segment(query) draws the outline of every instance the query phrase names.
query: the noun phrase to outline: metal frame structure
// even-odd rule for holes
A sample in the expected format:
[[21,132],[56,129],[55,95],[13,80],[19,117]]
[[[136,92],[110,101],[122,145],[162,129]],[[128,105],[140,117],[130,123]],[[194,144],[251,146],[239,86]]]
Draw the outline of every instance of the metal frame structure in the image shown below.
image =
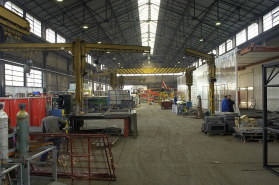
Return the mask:
[[[275,174],[275,175],[279,176],[279,172],[274,169],[279,167],[279,165],[272,165],[268,164],[268,144],[267,139],[268,135],[267,131],[279,134],[279,130],[273,129],[268,127],[267,124],[267,96],[268,88],[271,87],[279,87],[279,84],[275,84],[269,85],[270,82],[279,74],[279,70],[275,73],[274,74],[275,69],[279,69],[279,61],[268,64],[262,65],[262,95],[263,115],[263,167]],[[272,69],[271,72],[267,78],[267,69]]]
[[[277,6],[278,2],[274,1],[264,2],[261,0],[257,0],[245,2],[237,0],[215,0],[211,1],[197,0],[181,0],[173,1],[161,0],[158,20],[153,20],[149,18],[146,20],[139,20],[138,2],[130,0],[122,1],[116,1],[106,0],[102,1],[80,0],[69,0],[62,2],[44,0],[38,1],[31,1],[13,0],[12,2],[35,17],[42,22],[46,22],[45,28],[50,27],[67,38],[74,39],[77,35],[88,42],[93,42],[100,41],[104,43],[135,45],[141,45],[141,35],[140,28],[142,23],[148,21],[152,23],[157,23],[157,30],[154,51],[154,55],[150,56],[151,64],[171,67],[177,65],[177,61],[182,62],[178,65],[187,66],[193,62],[193,58],[189,57],[182,59],[184,47],[192,48],[207,53],[230,37],[245,26],[255,21],[257,17]],[[145,62],[148,56],[124,54],[114,54],[105,54],[103,58],[106,66],[113,67],[117,67],[118,62],[126,68],[142,67],[142,62]],[[216,26],[215,23],[218,19],[222,22],[221,26]],[[88,30],[82,28],[83,24],[88,24]],[[200,42],[201,32],[205,41]],[[150,6],[146,4],[143,6]]]
[[86,69],[86,64],[85,60],[86,54],[91,50],[105,52],[117,52],[140,53],[150,53],[150,47],[139,46],[121,45],[99,44],[91,43],[87,43],[78,38],[76,38],[74,43],[54,43],[50,44],[48,43],[24,43],[0,44],[0,51],[31,51],[62,50],[67,50],[73,52],[73,68],[75,72],[76,80],[76,99],[77,107],[76,111],[79,112],[79,106],[78,106],[81,102],[83,94],[83,86],[84,76],[87,74]]
[[[216,77],[215,60],[215,56],[213,55],[208,54],[191,49],[187,48],[185,48],[185,54],[189,56],[190,56],[204,60],[207,60],[209,81],[209,108],[211,113],[211,117],[215,112],[215,106],[214,89],[214,84],[216,81]],[[187,82],[187,79],[186,80]]]

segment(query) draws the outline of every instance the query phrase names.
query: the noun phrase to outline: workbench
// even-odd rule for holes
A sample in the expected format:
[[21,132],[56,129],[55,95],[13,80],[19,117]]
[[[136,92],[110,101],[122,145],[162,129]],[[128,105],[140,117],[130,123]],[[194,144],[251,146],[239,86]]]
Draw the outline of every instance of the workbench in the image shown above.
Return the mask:
[[71,126],[73,129],[74,130],[79,131],[82,126],[82,123],[78,122],[78,120],[83,120],[81,121],[87,120],[106,119],[124,119],[124,136],[127,137],[128,137],[129,134],[133,133],[135,139],[136,137],[137,139],[137,118],[136,111],[131,109],[111,109],[106,112],[102,113],[89,113],[74,115],[68,117],[70,121]]

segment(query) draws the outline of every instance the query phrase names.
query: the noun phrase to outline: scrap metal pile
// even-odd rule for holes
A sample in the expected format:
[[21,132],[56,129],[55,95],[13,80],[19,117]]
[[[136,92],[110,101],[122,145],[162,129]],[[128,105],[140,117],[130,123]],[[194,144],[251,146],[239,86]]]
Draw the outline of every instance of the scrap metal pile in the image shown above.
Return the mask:
[[235,126],[235,117],[239,116],[238,115],[237,113],[223,112],[219,113],[213,114],[215,115],[211,117],[207,116],[204,117],[204,121],[202,124],[202,129],[201,127],[202,132],[203,132],[208,135],[215,134],[222,134],[233,133],[234,131],[233,127]]

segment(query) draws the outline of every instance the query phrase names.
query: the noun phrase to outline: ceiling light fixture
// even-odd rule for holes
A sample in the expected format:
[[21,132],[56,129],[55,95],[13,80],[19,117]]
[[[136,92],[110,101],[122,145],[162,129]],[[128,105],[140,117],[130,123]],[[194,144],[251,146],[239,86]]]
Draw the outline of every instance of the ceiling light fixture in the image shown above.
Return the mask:
[[98,41],[98,44],[101,44],[101,41]]
[[117,64],[120,65],[120,63]]
[[88,29],[88,26],[86,25],[83,26],[84,29]]
[[201,39],[199,41],[203,42],[204,41],[203,38],[199,38]]
[[178,63],[180,63],[179,61]]
[[63,0],[56,0],[59,2],[63,2]]
[[185,56],[182,58],[187,58]]
[[109,53],[111,52],[106,52]]
[[222,22],[218,21],[214,24],[217,26],[221,25],[221,23]]
[[113,60],[116,60],[116,58],[113,58]]
[[122,66],[121,68],[123,68]]

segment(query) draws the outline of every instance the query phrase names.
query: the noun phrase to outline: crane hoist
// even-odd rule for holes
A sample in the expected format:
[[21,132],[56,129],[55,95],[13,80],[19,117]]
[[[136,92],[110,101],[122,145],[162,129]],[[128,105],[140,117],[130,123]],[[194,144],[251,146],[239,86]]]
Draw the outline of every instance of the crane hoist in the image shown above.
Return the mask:
[[[215,108],[214,89],[214,84],[216,81],[216,73],[215,60],[215,56],[194,50],[193,49],[185,48],[185,53],[186,55],[201,59],[207,61],[208,68],[209,86],[209,108],[211,113],[211,117],[215,112]],[[188,90],[191,89],[191,85],[193,84],[192,74],[190,78],[191,81],[188,84]],[[187,69],[186,71],[186,86],[187,84]],[[195,70],[189,70],[189,74]],[[189,97],[189,93],[188,91],[188,95]],[[191,95],[191,90],[190,93]]]

